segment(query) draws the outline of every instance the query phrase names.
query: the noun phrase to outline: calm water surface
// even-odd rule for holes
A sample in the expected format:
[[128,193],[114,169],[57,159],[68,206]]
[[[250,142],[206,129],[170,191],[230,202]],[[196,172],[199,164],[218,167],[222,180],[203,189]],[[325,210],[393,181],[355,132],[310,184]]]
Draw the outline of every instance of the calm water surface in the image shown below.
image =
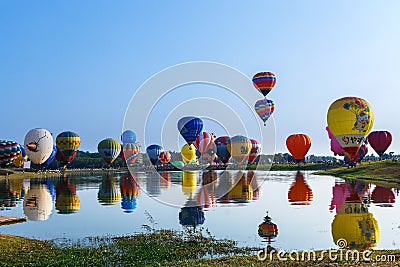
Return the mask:
[[75,240],[90,236],[119,235],[131,234],[144,231],[142,225],[146,224],[156,228],[181,229],[195,225],[205,227],[216,237],[233,239],[239,241],[240,245],[265,246],[264,239],[258,235],[258,230],[267,211],[279,232],[273,244],[277,248],[286,250],[297,249],[319,249],[336,248],[336,239],[345,238],[351,247],[374,247],[378,249],[400,249],[400,208],[397,200],[398,190],[369,184],[351,182],[328,176],[319,176],[306,172],[164,172],[160,175],[151,173],[117,174],[104,173],[97,176],[83,176],[71,175],[62,178],[11,180],[0,178],[0,215],[27,217],[28,222],[0,227],[0,233],[43,239],[67,238]]

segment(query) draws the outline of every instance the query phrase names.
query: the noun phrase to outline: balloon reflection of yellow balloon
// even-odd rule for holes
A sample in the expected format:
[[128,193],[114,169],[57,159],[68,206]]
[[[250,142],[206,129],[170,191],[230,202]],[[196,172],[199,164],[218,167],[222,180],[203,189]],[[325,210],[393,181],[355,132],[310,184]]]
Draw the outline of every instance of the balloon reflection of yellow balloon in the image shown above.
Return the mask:
[[189,196],[194,195],[194,194],[196,191],[197,179],[197,175],[198,173],[194,171],[183,171],[182,174],[182,191],[185,195]]
[[182,160],[185,164],[192,164],[196,162],[196,150],[194,145],[192,143],[190,146],[187,144],[185,144],[182,148],[181,150]]
[[113,176],[107,174],[103,176],[102,182],[99,189],[98,196],[98,201],[103,205],[114,205],[121,200],[121,194],[119,186],[117,185],[115,177],[111,177]]
[[24,213],[29,220],[38,221],[42,221],[48,219],[52,212],[52,198],[50,192],[45,184],[36,184],[31,184],[30,189],[24,199],[23,206]]
[[80,208],[80,200],[77,195],[63,195],[57,197],[56,200],[55,206],[57,210],[58,210],[60,214],[68,214],[77,212]]
[[364,249],[375,247],[379,241],[380,235],[379,228],[376,220],[371,213],[369,213],[367,208],[364,203],[362,203],[361,199],[355,192],[349,197],[347,198],[345,202],[341,207],[338,214],[336,214],[331,226],[332,226],[332,235],[335,243],[343,248]]
[[244,174],[240,172],[239,171],[238,176],[240,176],[239,180],[236,183],[231,189],[228,194],[228,198],[231,200],[239,202],[248,202],[248,201],[253,199],[253,190],[250,184],[247,180],[245,174]]

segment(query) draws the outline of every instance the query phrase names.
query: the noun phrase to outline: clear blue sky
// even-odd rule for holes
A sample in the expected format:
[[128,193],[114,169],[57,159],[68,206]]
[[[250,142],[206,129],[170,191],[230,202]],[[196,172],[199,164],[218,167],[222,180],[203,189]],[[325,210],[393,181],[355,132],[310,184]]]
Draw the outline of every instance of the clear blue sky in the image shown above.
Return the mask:
[[370,102],[375,112],[375,130],[390,130],[394,138],[390,151],[400,152],[400,125],[397,118],[400,83],[400,1],[388,1],[202,1],[198,3],[162,1],[24,1],[2,0],[0,6],[0,84],[2,115],[0,138],[22,142],[27,131],[41,126],[56,134],[65,130],[73,130],[81,135],[81,150],[97,151],[97,142],[106,137],[119,138],[126,108],[135,90],[152,75],[172,65],[190,61],[213,61],[228,65],[251,77],[257,72],[267,70],[274,72],[279,81],[269,96],[278,105],[275,114],[277,152],[286,152],[285,139],[289,134],[300,132],[309,134],[313,141],[310,154],[330,154],[328,137],[325,130],[327,109],[334,100],[343,96],[352,95],[363,97]]

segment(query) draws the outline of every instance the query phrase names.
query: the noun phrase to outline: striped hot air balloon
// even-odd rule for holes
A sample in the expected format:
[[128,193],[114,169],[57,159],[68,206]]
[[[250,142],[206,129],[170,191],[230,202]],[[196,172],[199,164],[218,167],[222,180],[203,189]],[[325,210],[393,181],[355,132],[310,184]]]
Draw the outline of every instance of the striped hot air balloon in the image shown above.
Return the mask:
[[162,151],[159,156],[159,158],[158,156],[159,160],[162,164],[163,165],[165,165],[169,163],[171,159],[171,155],[170,153],[166,151]]
[[254,75],[252,80],[253,82],[253,84],[256,88],[258,90],[265,96],[272,90],[276,83],[276,75],[271,72],[261,72]]
[[265,99],[261,99],[256,102],[254,107],[256,112],[262,120],[264,123],[264,127],[266,124],[266,122],[272,114],[274,112],[275,108],[274,102],[271,100]]
[[98,145],[98,151],[99,153],[102,157],[109,165],[112,164],[119,155],[121,150],[121,146],[119,142],[111,138],[109,138],[102,140]]

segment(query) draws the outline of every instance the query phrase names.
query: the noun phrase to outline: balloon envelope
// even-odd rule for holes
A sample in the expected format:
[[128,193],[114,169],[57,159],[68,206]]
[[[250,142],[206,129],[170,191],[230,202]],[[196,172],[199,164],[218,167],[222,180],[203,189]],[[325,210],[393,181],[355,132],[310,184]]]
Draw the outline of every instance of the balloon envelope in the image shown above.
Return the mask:
[[252,147],[251,148],[249,156],[249,163],[253,163],[257,158],[260,155],[261,151],[261,143],[259,141],[252,139],[250,139]]
[[68,150],[75,150],[79,148],[80,144],[80,138],[78,134],[71,131],[67,131],[60,133],[56,138],[56,143],[57,149],[61,151]]
[[171,159],[171,155],[170,153],[166,151],[162,151],[159,156],[159,159],[163,166],[164,165],[165,165],[169,163]]
[[136,133],[131,130],[126,130],[122,133],[121,138],[121,140],[123,144],[128,143],[135,143],[136,141]]
[[29,131],[26,135],[24,141],[24,147],[27,154],[31,161],[35,164],[42,164],[48,159],[51,154],[53,150],[53,138],[51,134],[48,130],[41,128],[37,128]]
[[160,145],[154,144],[152,144],[146,148],[146,152],[149,158],[149,159],[153,165],[155,165],[157,164],[159,160],[159,156],[163,150],[163,149]]
[[54,144],[53,146],[53,150],[49,157],[48,158],[42,165],[46,167],[50,165],[52,163],[56,156],[57,150],[57,148]]
[[127,164],[133,164],[139,158],[140,154],[140,148],[137,144],[133,143],[124,143],[122,146],[122,152],[123,152],[121,156],[124,161],[126,161]]
[[0,165],[7,165],[11,163],[21,156],[21,161],[22,159],[22,153],[20,145],[18,143],[11,141],[0,140]]
[[228,150],[228,146],[227,148],[228,143],[230,143],[230,137],[228,136],[220,136],[214,141],[216,145],[217,151],[216,153],[219,160],[225,164],[228,162],[231,156]]
[[327,120],[329,129],[336,138],[342,148],[349,154],[351,158],[355,157],[358,149],[362,144],[364,142],[365,138],[371,130],[374,122],[374,115],[370,104],[364,99],[356,97],[344,97],[333,102],[330,106],[327,115]]
[[333,135],[330,130],[329,127],[326,127],[327,133],[328,131],[328,135],[330,139],[330,141],[331,151],[336,155],[344,155],[345,151],[340,145],[340,144],[337,140]]
[[309,136],[305,134],[291,134],[286,140],[286,145],[289,151],[296,161],[299,161],[304,159],[311,146],[311,140]]
[[211,133],[205,132],[201,132],[197,137],[194,143],[195,146],[198,151],[202,154],[208,151],[208,150],[214,142],[214,135]]
[[250,152],[252,145],[250,139],[244,136],[238,135],[232,137],[227,147],[228,151],[231,155],[232,159],[238,164],[242,164],[247,163]]
[[121,151],[121,146],[118,141],[115,140],[111,138],[109,138],[102,140],[98,145],[98,152],[107,163],[110,164],[118,157]]
[[266,122],[272,114],[274,112],[275,106],[272,100],[265,99],[261,99],[256,102],[254,107],[256,112],[265,124]]
[[271,72],[261,72],[254,75],[252,80],[253,82],[253,84],[256,88],[258,90],[265,96],[270,92],[275,85],[276,83],[276,76]]
[[196,139],[198,135],[199,135],[203,128],[203,122],[200,118],[192,117],[182,117],[178,122],[178,129],[180,133],[185,140],[188,144],[192,144]]
[[186,164],[192,164],[196,163],[196,150],[194,146],[195,145],[190,145],[186,144],[182,147],[181,151],[182,161]]
[[390,132],[386,131],[372,131],[368,136],[368,141],[371,146],[376,152],[381,157],[390,145],[392,141],[392,136]]

